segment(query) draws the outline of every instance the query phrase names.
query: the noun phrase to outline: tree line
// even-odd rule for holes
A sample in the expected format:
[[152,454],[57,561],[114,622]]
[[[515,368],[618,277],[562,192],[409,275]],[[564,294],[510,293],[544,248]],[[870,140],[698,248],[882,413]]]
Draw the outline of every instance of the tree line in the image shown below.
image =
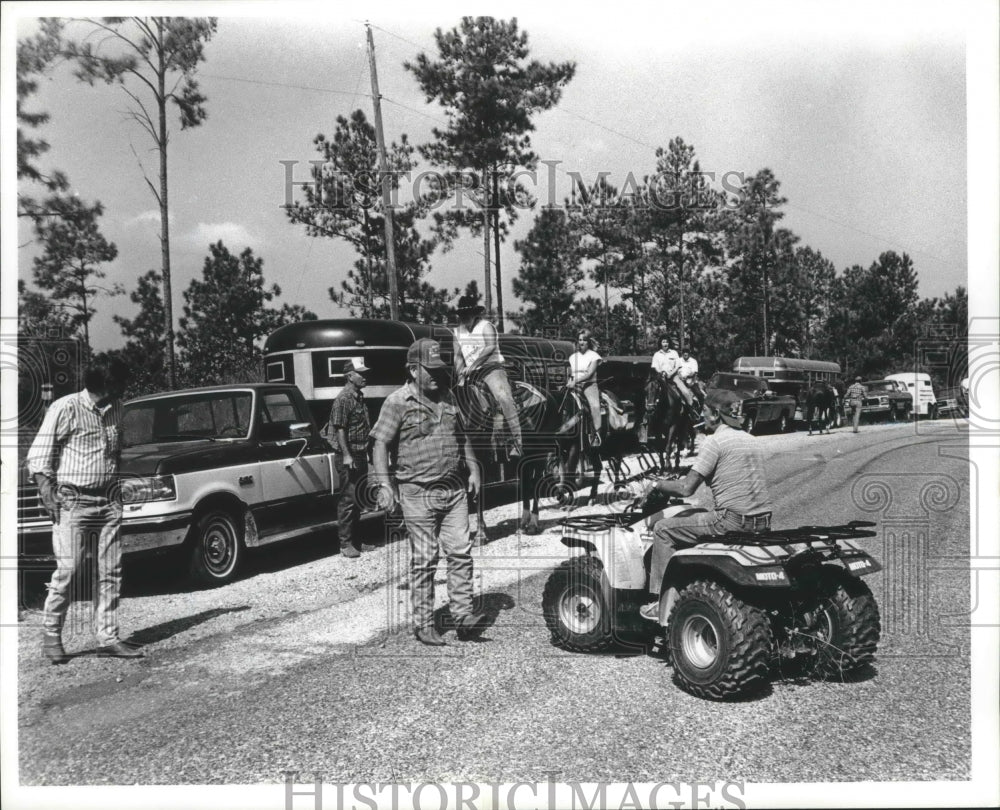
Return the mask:
[[[436,180],[393,207],[399,312],[404,320],[443,324],[457,291],[428,283],[434,253],[452,249],[463,232],[482,242],[483,287],[473,280],[464,292],[479,296],[498,323],[531,334],[566,338],[585,326],[597,335],[603,354],[649,354],[660,332],[672,333],[699,358],[704,372],[729,368],[737,355],[771,354],[837,360],[847,373],[870,377],[915,366],[916,348],[931,327],[946,327],[954,345],[964,347],[968,318],[965,288],[939,299],[920,299],[912,258],[892,251],[842,272],[781,224],[787,201],[770,169],[735,175],[719,189],[701,169],[693,146],[676,136],[621,190],[601,175],[591,184],[579,179],[563,205],[539,207],[526,237],[513,244],[520,261],[511,284],[523,307],[503,307],[500,249],[522,212],[535,210],[537,201],[517,178],[540,163],[530,144],[534,116],[557,105],[576,68],[574,62],[544,63],[531,58],[527,33],[513,20],[465,16],[455,28],[435,31],[436,54],[420,53],[402,65],[446,118],[427,144],[413,145],[404,133],[386,149],[393,188],[424,159]],[[29,218],[42,251],[32,266],[36,292],[19,279],[20,319],[24,334],[58,333],[79,339],[89,353],[89,324],[99,297],[125,294],[121,283],[105,284],[103,267],[118,251],[98,230],[103,207],[69,195],[66,175],[38,168],[48,146],[38,133],[49,117],[28,107],[39,78],[61,60],[70,61],[80,82],[117,84],[129,100],[131,118],[152,138],[158,159],[156,175],[144,177],[160,211],[161,267],[141,275],[129,297],[140,308],[136,318],[115,317],[125,344],[117,351],[138,371],[134,392],[260,376],[260,339],[282,323],[316,316],[299,306],[273,305],[281,289],[264,281],[263,260],[248,249],[235,256],[221,242],[210,246],[201,277],[183,291],[183,314],[174,335],[168,222],[168,109],[177,113],[182,130],[205,123],[208,102],[195,76],[217,24],[215,18],[134,18],[77,20],[112,46],[95,50],[88,37],[68,38],[62,20],[44,19],[37,35],[19,41],[17,55],[18,215]],[[358,255],[354,265],[328,288],[330,299],[356,316],[383,318],[389,310],[384,221],[375,133],[362,109],[338,116],[333,133],[316,135],[312,180],[286,208],[288,222],[310,237],[344,239]],[[965,371],[958,355],[950,376],[959,379]],[[28,189],[40,189],[48,196],[37,200]]]

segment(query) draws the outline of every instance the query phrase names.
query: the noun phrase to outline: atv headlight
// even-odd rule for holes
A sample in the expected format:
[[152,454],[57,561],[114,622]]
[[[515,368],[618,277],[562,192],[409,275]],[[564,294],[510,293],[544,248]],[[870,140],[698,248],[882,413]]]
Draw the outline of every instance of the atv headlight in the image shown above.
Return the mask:
[[122,501],[126,504],[138,504],[158,501],[175,500],[176,494],[174,475],[130,478],[123,479],[121,483]]

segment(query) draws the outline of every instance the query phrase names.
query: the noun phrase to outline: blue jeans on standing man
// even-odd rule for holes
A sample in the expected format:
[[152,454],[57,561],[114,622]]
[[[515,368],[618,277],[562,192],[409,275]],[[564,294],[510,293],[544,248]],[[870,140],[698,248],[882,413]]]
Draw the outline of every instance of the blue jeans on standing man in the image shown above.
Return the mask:
[[469,528],[467,493],[463,484],[456,480],[430,484],[399,483],[400,500],[411,549],[411,601],[414,626],[419,630],[433,625],[434,579],[439,558],[439,551],[443,551],[447,561],[447,585],[452,617],[457,620],[473,614],[473,566]]

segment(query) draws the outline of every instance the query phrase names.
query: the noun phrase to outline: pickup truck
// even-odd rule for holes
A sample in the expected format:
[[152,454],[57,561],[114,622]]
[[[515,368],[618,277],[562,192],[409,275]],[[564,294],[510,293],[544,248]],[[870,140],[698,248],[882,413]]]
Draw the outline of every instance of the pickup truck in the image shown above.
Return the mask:
[[867,389],[867,395],[862,404],[861,419],[867,421],[887,420],[895,422],[900,420],[905,421],[909,420],[913,405],[912,395],[908,392],[905,385],[901,381],[884,379],[884,380],[863,381],[862,385]]
[[794,418],[797,402],[794,396],[778,393],[770,388],[766,379],[752,375],[726,372],[716,372],[710,379],[706,387],[707,391],[714,389],[725,389],[736,393],[741,398],[740,413],[743,417],[743,428],[749,433],[755,433],[764,425],[772,425],[782,432],[789,430]]
[[[295,385],[254,383],[182,390],[133,399],[123,404],[123,444],[120,471],[123,507],[122,554],[129,555],[176,550],[185,555],[189,574],[199,585],[222,585],[236,576],[247,549],[336,527],[335,494],[337,483],[331,446],[318,432],[302,394]],[[36,487],[23,474],[18,496],[19,553],[34,567],[52,558],[51,522],[41,504]]]

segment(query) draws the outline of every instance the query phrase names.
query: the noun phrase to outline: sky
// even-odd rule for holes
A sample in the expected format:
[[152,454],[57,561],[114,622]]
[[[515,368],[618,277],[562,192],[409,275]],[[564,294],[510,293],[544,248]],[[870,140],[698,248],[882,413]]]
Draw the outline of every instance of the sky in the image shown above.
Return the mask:
[[[575,60],[577,71],[556,108],[536,116],[532,148],[556,169],[539,171],[535,197],[560,202],[570,191],[569,171],[591,180],[604,171],[613,185],[654,171],[656,149],[678,135],[694,147],[704,172],[773,170],[787,199],[783,224],[842,270],[856,263],[867,267],[885,250],[906,251],[914,261],[922,296],[940,296],[968,282],[966,37],[970,21],[945,3],[805,4],[619,4],[559,14],[528,4],[493,4],[494,16],[514,16],[529,35],[532,57],[544,61]],[[332,134],[336,117],[360,108],[373,117],[364,20],[373,24],[386,139],[424,143],[444,120],[441,108],[427,102],[403,62],[422,52],[435,54],[433,30],[457,26],[463,11],[459,4],[325,6],[285,4],[178,4],[177,13],[219,15],[218,32],[207,46],[197,77],[207,100],[208,120],[185,132],[173,121],[170,146],[171,246],[175,318],[181,314],[182,292],[201,273],[209,244],[221,239],[234,255],[249,246],[264,262],[264,277],[283,291],[278,303],[303,304],[324,318],[347,315],[326,294],[343,279],[357,257],[344,241],[309,237],[281,209],[287,194],[285,161],[297,161],[292,180],[306,180],[316,133]],[[52,145],[41,165],[66,171],[75,194],[104,203],[101,231],[119,247],[118,259],[106,265],[107,279],[133,290],[140,275],[159,266],[158,211],[142,173],[155,180],[156,158],[149,136],[124,116],[129,101],[119,87],[81,85],[64,64],[45,80],[29,108],[49,112],[52,120],[38,132]],[[482,278],[481,238],[465,233],[452,251],[435,253],[428,282],[451,289]],[[137,307],[124,297],[99,299],[91,330],[94,349],[115,348],[124,340],[110,315],[134,316]],[[519,261],[512,243],[526,234],[536,213],[525,211],[501,252],[505,309],[519,308],[510,285]],[[4,5],[20,15],[5,41],[33,33],[40,13],[82,15],[82,8],[37,3]],[[17,275],[28,280],[37,246],[27,225],[18,224]],[[12,93],[4,92],[4,121],[13,117]],[[5,291],[13,284],[5,262]],[[12,57],[5,49],[5,74]]]

